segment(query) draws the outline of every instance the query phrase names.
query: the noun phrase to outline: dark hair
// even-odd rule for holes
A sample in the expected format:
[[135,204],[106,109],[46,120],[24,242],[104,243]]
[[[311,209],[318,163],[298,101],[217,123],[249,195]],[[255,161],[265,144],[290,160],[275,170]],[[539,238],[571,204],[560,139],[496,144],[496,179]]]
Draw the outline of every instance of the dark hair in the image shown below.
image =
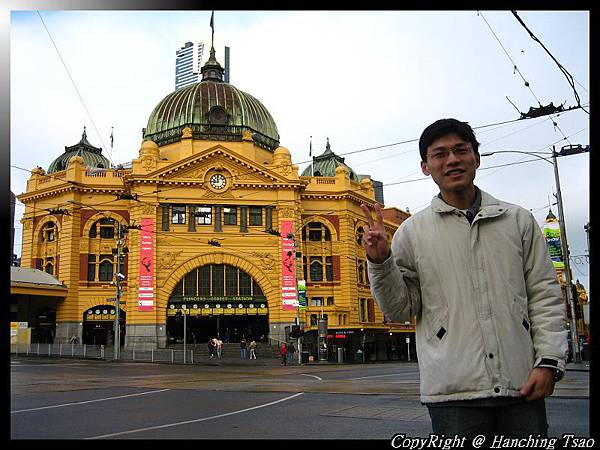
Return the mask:
[[474,132],[470,125],[466,122],[462,122],[452,118],[440,119],[428,126],[423,132],[419,140],[419,149],[422,161],[425,162],[427,158],[426,153],[428,147],[436,140],[451,133],[455,133],[463,139],[471,143],[476,154],[478,153],[479,143],[476,139]]

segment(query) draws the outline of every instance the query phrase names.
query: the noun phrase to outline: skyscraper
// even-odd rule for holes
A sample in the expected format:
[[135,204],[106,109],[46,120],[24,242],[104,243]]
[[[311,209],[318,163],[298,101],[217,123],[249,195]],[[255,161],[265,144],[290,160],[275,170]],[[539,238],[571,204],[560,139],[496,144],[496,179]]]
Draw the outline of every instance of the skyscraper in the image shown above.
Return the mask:
[[198,43],[186,42],[184,46],[176,52],[175,77],[175,88],[176,90],[196,82],[200,81],[200,64],[202,59],[204,44],[202,43]]
[[226,46],[225,45],[224,52],[224,82],[226,83],[230,83],[230,47]]

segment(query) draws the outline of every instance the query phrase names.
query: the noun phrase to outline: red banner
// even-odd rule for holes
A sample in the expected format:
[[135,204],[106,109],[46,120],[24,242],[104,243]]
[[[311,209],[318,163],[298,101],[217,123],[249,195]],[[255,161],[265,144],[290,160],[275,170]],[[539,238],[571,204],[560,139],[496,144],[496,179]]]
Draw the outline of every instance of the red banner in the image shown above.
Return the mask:
[[139,283],[138,300],[138,311],[153,311],[154,305],[154,244],[153,240],[154,222],[154,218],[141,218],[140,255]]
[[282,243],[282,264],[281,268],[282,278],[282,306],[283,310],[293,310],[298,306],[298,302],[296,288],[296,279],[295,256],[293,220],[283,220],[280,226]]

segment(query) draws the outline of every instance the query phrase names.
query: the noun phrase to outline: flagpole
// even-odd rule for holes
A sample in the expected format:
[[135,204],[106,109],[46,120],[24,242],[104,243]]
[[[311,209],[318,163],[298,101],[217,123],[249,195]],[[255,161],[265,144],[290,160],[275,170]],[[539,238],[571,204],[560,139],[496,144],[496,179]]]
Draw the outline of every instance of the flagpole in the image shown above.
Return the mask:
[[214,48],[214,9],[211,14],[210,26],[212,30],[211,44],[211,48]]
[[312,160],[311,163],[311,177],[314,176],[314,159],[312,156],[312,136],[310,136],[309,157],[310,156]]

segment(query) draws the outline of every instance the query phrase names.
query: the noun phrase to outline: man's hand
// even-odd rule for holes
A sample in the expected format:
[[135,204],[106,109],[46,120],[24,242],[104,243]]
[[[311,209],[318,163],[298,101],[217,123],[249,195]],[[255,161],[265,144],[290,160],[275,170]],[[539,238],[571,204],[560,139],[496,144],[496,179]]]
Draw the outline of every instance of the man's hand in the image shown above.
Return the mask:
[[554,374],[553,369],[543,367],[539,367],[532,370],[526,383],[521,387],[520,391],[521,395],[526,396],[526,400],[530,401],[550,396],[553,393],[555,381],[553,376]]
[[374,224],[371,211],[365,204],[361,204],[361,208],[363,211],[367,221],[368,225],[363,228],[365,232],[363,238],[365,243],[365,247],[367,255],[372,262],[379,264],[384,262],[389,257],[391,252],[387,239],[387,235],[383,223],[383,219],[381,207],[377,202],[375,206],[377,220]]

